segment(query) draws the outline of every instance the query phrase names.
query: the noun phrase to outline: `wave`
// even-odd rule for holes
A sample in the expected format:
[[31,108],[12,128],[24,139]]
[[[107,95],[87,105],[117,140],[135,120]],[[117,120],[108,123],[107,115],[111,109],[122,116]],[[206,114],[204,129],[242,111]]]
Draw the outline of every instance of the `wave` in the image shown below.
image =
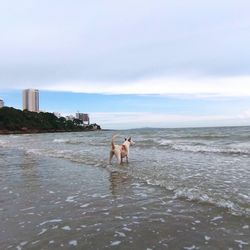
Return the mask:
[[205,140],[212,140],[225,139],[231,136],[227,135],[186,135],[184,136],[174,136],[175,139],[190,139]]
[[9,142],[1,140],[0,141],[0,147],[5,148],[9,147]]
[[194,146],[190,145],[172,145],[172,147],[171,148],[178,151],[182,151],[200,153],[216,153],[234,155],[250,155],[250,148],[230,148],[232,147],[222,148],[205,146],[195,145]]
[[68,139],[54,139],[53,142],[56,143],[65,143],[69,141]]
[[236,201],[234,202],[230,200],[222,198],[214,197],[213,195],[205,193],[199,190],[191,188],[177,188],[174,192],[174,198],[178,199],[182,199],[183,198],[194,202],[205,203],[209,204],[214,205],[220,208],[224,208],[228,210],[231,214],[238,215],[243,215],[250,216],[250,209],[243,207],[240,206]]
[[213,194],[205,193],[200,190],[196,188],[180,187],[176,187],[173,185],[166,184],[164,181],[150,180],[145,180],[148,185],[158,186],[172,192],[174,200],[175,199],[183,199],[189,201],[201,203],[208,204],[221,208],[227,209],[231,214],[240,216],[244,215],[245,216],[250,217],[250,209],[247,201],[241,205],[240,205],[238,201],[233,201],[226,199],[223,197],[215,197]]
[[228,146],[222,145],[224,146],[214,145],[209,145],[209,143],[205,142],[194,141],[188,142],[191,144],[186,144],[186,143],[182,141],[178,142],[171,140],[162,140],[158,142],[158,147],[163,147],[177,151],[189,152],[200,153],[218,153],[222,154],[239,155],[250,155],[250,144],[248,143],[237,145]]
[[78,145],[84,143],[80,141],[69,140],[65,143],[67,144]]
[[76,145],[81,144],[84,142],[77,140],[63,139],[55,139],[54,138],[53,143],[64,144],[69,144]]

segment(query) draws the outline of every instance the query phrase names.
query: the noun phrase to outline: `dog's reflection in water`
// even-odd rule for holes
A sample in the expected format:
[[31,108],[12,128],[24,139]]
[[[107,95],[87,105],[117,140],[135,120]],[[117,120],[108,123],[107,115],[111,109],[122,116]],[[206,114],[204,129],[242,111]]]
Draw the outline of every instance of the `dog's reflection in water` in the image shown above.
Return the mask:
[[124,187],[125,185],[128,186],[127,183],[128,183],[130,178],[129,177],[126,173],[124,173],[116,171],[112,171],[110,174],[110,184],[111,193],[114,195],[118,195],[123,192],[126,191],[126,187]]

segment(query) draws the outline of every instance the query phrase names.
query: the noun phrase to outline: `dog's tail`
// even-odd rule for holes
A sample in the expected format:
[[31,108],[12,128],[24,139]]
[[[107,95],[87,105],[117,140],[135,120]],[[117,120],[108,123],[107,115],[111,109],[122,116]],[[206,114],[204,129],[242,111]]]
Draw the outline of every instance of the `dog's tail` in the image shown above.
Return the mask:
[[112,143],[111,141],[112,149],[113,151],[115,148],[115,142],[114,141],[117,136],[118,135],[113,135],[112,138]]

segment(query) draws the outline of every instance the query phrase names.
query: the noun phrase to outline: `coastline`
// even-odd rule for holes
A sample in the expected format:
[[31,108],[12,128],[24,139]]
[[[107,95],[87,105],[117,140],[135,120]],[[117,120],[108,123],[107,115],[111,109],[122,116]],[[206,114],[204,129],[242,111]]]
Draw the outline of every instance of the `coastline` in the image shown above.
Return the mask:
[[88,124],[88,125],[84,124],[82,120],[75,118],[71,120],[67,120],[66,118],[62,117],[59,118],[52,113],[46,112],[40,112],[38,113],[25,110],[23,111],[10,107],[4,107],[0,109],[0,134],[26,134],[43,133],[66,132],[71,132],[92,131],[101,130],[101,126],[95,123]]
[[0,135],[4,135],[19,134],[32,134],[49,133],[65,133],[78,132],[82,132],[99,131],[105,131],[107,130],[99,129],[92,129],[74,130],[53,130],[55,129],[48,130],[41,130],[33,129],[30,129],[26,130],[13,130],[15,131],[9,130],[0,130]]

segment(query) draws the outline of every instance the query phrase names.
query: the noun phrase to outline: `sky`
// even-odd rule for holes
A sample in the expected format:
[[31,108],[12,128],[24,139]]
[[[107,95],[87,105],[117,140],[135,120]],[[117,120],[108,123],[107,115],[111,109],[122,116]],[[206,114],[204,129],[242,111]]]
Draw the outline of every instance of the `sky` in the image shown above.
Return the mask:
[[6,106],[22,109],[22,90],[26,88],[35,88],[40,90],[40,110],[51,112],[59,112],[64,115],[80,112],[89,113],[91,121],[99,124],[104,128],[115,128],[120,129],[144,127],[188,127],[250,125],[250,2],[246,0],[206,0],[202,1],[194,0],[132,0],[96,0],[52,1],[44,0],[0,1],[0,99],[4,100]]

